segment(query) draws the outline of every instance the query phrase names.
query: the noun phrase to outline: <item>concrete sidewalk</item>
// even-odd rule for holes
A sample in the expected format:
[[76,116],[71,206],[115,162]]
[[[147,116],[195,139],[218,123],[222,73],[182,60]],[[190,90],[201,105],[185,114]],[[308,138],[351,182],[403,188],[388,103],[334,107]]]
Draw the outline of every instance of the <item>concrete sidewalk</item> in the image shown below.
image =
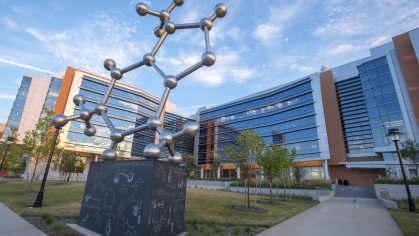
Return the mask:
[[358,198],[354,203],[354,198],[336,197],[317,205],[279,224],[274,226],[259,234],[261,236],[275,236],[279,235],[296,236],[325,236],[346,235],[350,236],[359,235],[371,236],[375,235],[386,236],[404,236],[402,231],[388,211],[377,199]]
[[34,226],[29,223],[25,220],[12,211],[2,203],[0,201],[0,235],[3,236],[47,236],[43,232],[39,230]]

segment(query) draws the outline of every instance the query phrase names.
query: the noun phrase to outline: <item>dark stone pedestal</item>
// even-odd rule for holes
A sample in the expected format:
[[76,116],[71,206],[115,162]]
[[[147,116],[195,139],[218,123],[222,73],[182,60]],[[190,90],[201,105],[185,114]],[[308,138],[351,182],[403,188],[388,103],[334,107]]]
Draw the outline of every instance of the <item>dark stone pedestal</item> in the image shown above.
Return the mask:
[[180,235],[183,231],[187,175],[187,168],[165,162],[153,160],[137,160],[133,161],[119,161],[97,162],[91,163],[87,180],[81,209],[78,221],[78,225],[101,235],[122,235],[135,236],[149,235],[153,236],[162,235]]

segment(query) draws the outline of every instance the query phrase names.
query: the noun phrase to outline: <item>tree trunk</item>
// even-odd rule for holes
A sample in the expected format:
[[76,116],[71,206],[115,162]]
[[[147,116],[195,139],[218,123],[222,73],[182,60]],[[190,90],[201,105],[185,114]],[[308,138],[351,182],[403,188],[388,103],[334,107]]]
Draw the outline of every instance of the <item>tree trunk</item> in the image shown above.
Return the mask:
[[34,169],[33,173],[29,187],[29,192],[31,189],[31,188],[34,178],[37,166],[38,163],[37,162],[36,160]]
[[257,191],[258,183],[256,180],[255,194],[255,206],[256,208],[257,196]]
[[290,186],[292,184],[289,184],[288,186],[289,192],[288,190],[289,194],[289,199],[291,199]]
[[286,188],[286,183],[287,182],[283,181],[284,187],[284,195],[285,201],[287,201],[287,197]]
[[276,200],[277,202],[278,192],[278,183],[276,183]]
[[238,207],[240,205],[239,202],[239,193],[238,189],[239,191],[238,186],[238,180],[236,180],[236,185],[237,183],[236,187],[237,185],[237,193],[238,203]]
[[260,187],[261,199],[262,203],[263,201],[263,194],[261,186],[262,186],[262,182],[259,186]]
[[248,178],[248,182],[247,193],[247,205],[249,209],[250,207],[250,178]]
[[272,194],[272,179],[270,179],[270,201],[272,202],[273,201]]
[[245,189],[244,193],[245,203],[245,208],[248,209],[247,206],[247,198],[246,200],[247,196],[246,192],[247,190],[247,183],[246,178],[244,182],[245,184]]

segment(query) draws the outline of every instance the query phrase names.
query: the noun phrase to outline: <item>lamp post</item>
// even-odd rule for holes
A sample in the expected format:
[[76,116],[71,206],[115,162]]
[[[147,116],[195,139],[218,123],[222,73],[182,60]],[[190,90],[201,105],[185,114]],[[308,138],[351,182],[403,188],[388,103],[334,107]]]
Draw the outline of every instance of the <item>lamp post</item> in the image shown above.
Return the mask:
[[44,195],[44,190],[45,184],[50,166],[51,162],[51,161],[55,147],[56,141],[58,137],[60,128],[62,127],[55,127],[56,129],[52,144],[50,152],[44,174],[41,186],[33,206],[35,208],[42,207],[42,202]]
[[8,150],[10,146],[13,142],[14,141],[14,137],[12,137],[8,136],[7,139],[7,146],[4,154],[2,160],[0,167],[0,173],[2,169],[5,161]]
[[410,189],[407,181],[405,172],[403,162],[400,151],[398,142],[400,140],[398,135],[403,134],[399,132],[398,133],[398,129],[389,129],[388,132],[387,136],[391,137],[395,145],[399,160],[404,181],[408,197],[409,211],[412,212],[417,212],[417,210],[415,206],[415,203],[412,198],[411,195]]

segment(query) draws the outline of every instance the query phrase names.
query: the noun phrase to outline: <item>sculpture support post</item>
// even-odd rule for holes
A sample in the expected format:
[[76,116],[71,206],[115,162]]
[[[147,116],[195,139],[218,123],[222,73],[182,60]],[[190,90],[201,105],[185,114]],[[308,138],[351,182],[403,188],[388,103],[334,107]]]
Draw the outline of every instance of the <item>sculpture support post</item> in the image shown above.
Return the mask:
[[56,143],[59,133],[59,132],[61,128],[57,127],[55,127],[56,129],[54,137],[52,143],[51,149],[49,155],[42,182],[41,186],[35,201],[33,207],[36,208],[42,207],[42,203],[44,195],[44,189],[50,166]]

